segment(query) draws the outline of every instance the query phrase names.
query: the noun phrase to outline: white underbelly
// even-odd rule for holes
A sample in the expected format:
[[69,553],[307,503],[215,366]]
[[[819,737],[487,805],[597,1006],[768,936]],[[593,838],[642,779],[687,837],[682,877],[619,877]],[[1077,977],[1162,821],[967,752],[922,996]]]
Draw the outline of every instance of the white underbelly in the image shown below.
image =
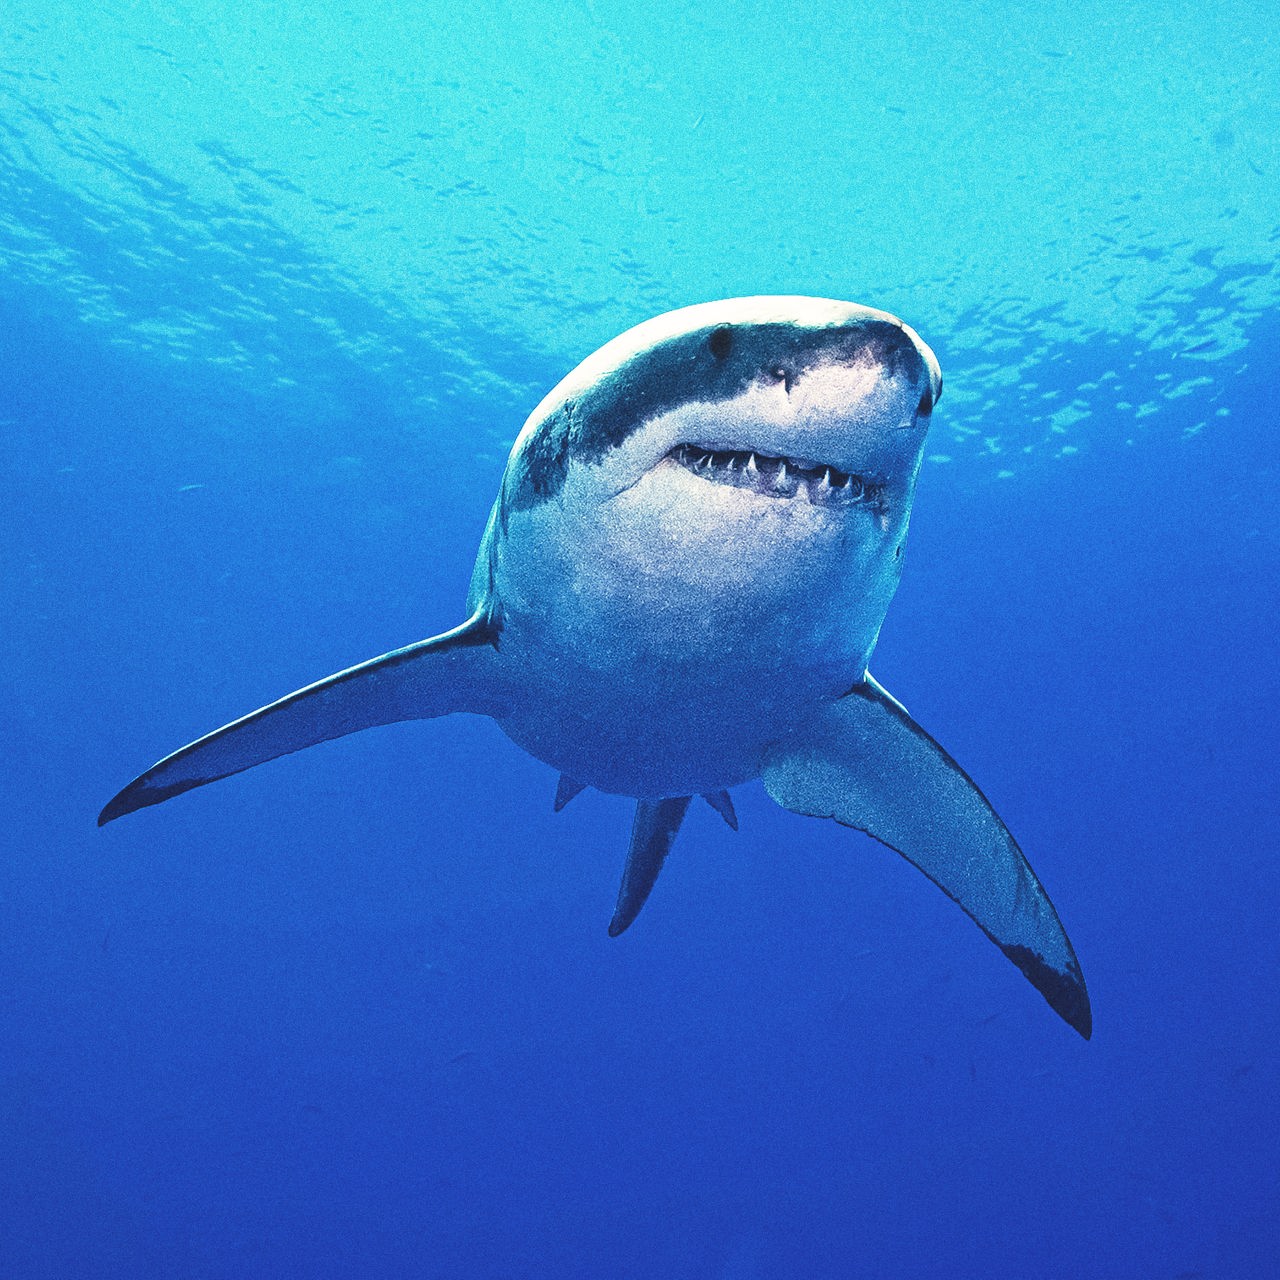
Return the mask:
[[572,520],[562,503],[513,514],[496,565],[492,589],[503,628],[499,648],[512,695],[500,725],[518,745],[581,783],[609,792],[652,798],[720,789],[757,777],[765,749],[826,701],[841,696],[862,677],[892,590],[881,585],[880,550],[854,521],[837,521],[811,508],[764,503],[703,483],[696,508],[669,494],[653,494],[654,479]]
[[508,623],[499,644],[507,677],[515,682],[510,712],[497,722],[520,747],[577,781],[607,792],[650,798],[693,794],[734,786],[758,776],[764,751],[819,705],[848,691],[866,669],[854,645],[835,662],[829,645],[819,661],[808,645],[782,646],[761,634],[755,643],[707,647],[678,633],[649,632],[632,622],[602,633],[584,662],[582,650],[546,634],[530,635]]

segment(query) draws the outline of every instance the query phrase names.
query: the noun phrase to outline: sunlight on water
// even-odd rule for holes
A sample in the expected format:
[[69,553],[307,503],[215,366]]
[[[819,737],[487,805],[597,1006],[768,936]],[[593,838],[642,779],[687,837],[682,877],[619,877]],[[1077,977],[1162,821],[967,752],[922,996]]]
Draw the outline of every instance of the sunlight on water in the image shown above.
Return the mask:
[[[299,366],[297,349],[316,339],[391,388],[407,414],[428,423],[462,404],[485,404],[494,445],[509,439],[546,384],[606,338],[650,314],[695,300],[753,292],[804,292],[848,297],[902,313],[941,352],[949,386],[933,458],[1059,457],[1096,431],[1137,430],[1179,399],[1178,430],[1199,430],[1213,419],[1216,384],[1248,361],[1251,322],[1280,299],[1280,72],[1248,5],[1134,15],[1098,1],[1036,5],[1036,21],[1013,21],[1004,6],[812,5],[785,23],[768,6],[706,7],[663,15],[601,0],[570,6],[407,7],[390,22],[381,3],[245,15],[234,3],[166,8],[16,1],[0,56],[0,249],[7,273],[123,341],[284,393],[323,397],[327,370]],[[1075,386],[1043,388],[1046,366],[1101,336],[1115,340],[1113,367],[1082,366]],[[485,359],[495,334],[510,345],[509,369]]]

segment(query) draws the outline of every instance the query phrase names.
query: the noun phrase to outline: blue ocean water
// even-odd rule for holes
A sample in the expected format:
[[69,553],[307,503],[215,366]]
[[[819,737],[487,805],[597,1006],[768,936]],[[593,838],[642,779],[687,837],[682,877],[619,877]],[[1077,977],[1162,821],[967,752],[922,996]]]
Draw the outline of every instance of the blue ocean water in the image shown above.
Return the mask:
[[[1280,361],[1280,53],[1264,4],[782,4],[346,5],[267,11],[219,0],[157,5],[10,0],[0,41],[0,677],[4,870],[0,926],[0,1277],[194,1277],[1261,1277],[1280,1255],[1280,887],[1276,771],[1280,693],[1275,377]],[[1024,845],[1070,929],[1094,998],[1094,1040],[1079,1040],[959,911],[902,860],[858,834],[783,813],[754,785],[736,791],[741,833],[695,809],[643,916],[623,939],[606,937],[631,815],[624,800],[588,793],[553,815],[554,775],[477,717],[395,725],[296,755],[97,831],[97,810],[128,778],[172,748],[313,678],[460,622],[470,565],[512,438],[541,395],[579,359],[630,324],[684,303],[757,292],[844,297],[901,314],[936,349],[947,377],[916,499],[906,573],[877,648],[875,673],[977,778]]]

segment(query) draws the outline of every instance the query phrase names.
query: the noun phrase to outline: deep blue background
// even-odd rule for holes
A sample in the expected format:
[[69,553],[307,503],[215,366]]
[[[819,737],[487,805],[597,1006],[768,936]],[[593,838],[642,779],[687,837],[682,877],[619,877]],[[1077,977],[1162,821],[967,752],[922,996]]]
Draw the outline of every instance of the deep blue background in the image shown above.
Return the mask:
[[[96,811],[134,773],[176,745],[313,678],[459,622],[471,561],[503,464],[481,435],[504,441],[568,363],[510,338],[513,317],[482,297],[449,339],[502,381],[494,417],[475,385],[425,431],[396,391],[449,373],[431,326],[386,313],[396,356],[373,371],[282,302],[319,267],[286,235],[261,252],[275,320],[227,322],[244,349],[277,351],[309,387],[269,387],[239,371],[171,360],[71,301],[84,291],[10,272],[0,287],[0,699],[0,846],[0,1275],[7,1277],[797,1277],[1262,1277],[1280,1254],[1280,1000],[1277,608],[1280,604],[1275,391],[1280,325],[1250,311],[1234,361],[1152,352],[1140,333],[1057,334],[1054,310],[1014,322],[993,363],[1020,361],[1066,400],[1116,367],[1137,387],[1172,369],[1212,375],[1144,424],[1096,410],[1075,452],[1011,469],[948,443],[948,418],[980,384],[991,431],[1017,434],[1026,386],[982,383],[981,358],[958,322],[934,342],[950,381],[933,430],[945,455],[922,473],[904,580],[873,669],[980,782],[1020,839],[1070,929],[1094,998],[1095,1039],[1079,1041],[953,905],[891,853],[856,834],[778,812],[756,786],[739,791],[740,835],[697,807],[640,922],[620,941],[605,936],[630,822],[625,802],[589,793],[553,816],[554,775],[472,717],[386,728],[300,754],[98,831]],[[104,233],[74,190],[38,180],[11,146],[4,154],[9,209],[109,277],[127,226]],[[1205,249],[1205,281],[1170,301],[1178,325],[1192,326],[1272,266],[1225,267]],[[216,311],[196,205],[171,285]],[[380,307],[352,288],[336,312],[348,333],[379,330]],[[154,282],[133,283],[131,316],[169,305]],[[819,286],[787,270],[759,278],[760,291]],[[537,309],[515,302],[515,327],[537,330]],[[853,294],[859,282],[826,275],[824,292]],[[619,299],[627,323],[656,308]],[[188,199],[156,181],[157,204]]]

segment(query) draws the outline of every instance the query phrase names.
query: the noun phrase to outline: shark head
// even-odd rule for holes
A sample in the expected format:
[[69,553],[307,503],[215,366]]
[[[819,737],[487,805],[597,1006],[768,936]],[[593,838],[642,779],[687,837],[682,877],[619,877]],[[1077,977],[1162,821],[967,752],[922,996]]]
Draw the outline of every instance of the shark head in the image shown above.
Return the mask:
[[639,325],[609,343],[570,373],[533,412],[517,443],[515,505],[528,506],[559,494],[573,476],[580,500],[606,501],[643,482],[656,497],[664,485],[697,501],[699,489],[680,488],[679,471],[738,490],[760,502],[795,502],[838,513],[859,505],[884,516],[908,506],[927,425],[941,392],[941,373],[934,355],[912,330],[887,313],[849,303],[806,297],[753,297],[687,307]]
[[[648,321],[607,344],[567,376],[532,413],[513,449],[504,484],[488,581],[474,584],[516,612],[552,620],[581,618],[580,634],[619,636],[618,665],[640,661],[671,675],[710,664],[713,653],[735,652],[784,675],[790,665],[818,677],[827,691],[860,678],[899,579],[905,534],[927,426],[942,387],[938,362],[913,331],[889,314],[846,302],[800,297],[754,297],[692,306]],[[555,640],[561,652],[573,651],[572,633]]]

